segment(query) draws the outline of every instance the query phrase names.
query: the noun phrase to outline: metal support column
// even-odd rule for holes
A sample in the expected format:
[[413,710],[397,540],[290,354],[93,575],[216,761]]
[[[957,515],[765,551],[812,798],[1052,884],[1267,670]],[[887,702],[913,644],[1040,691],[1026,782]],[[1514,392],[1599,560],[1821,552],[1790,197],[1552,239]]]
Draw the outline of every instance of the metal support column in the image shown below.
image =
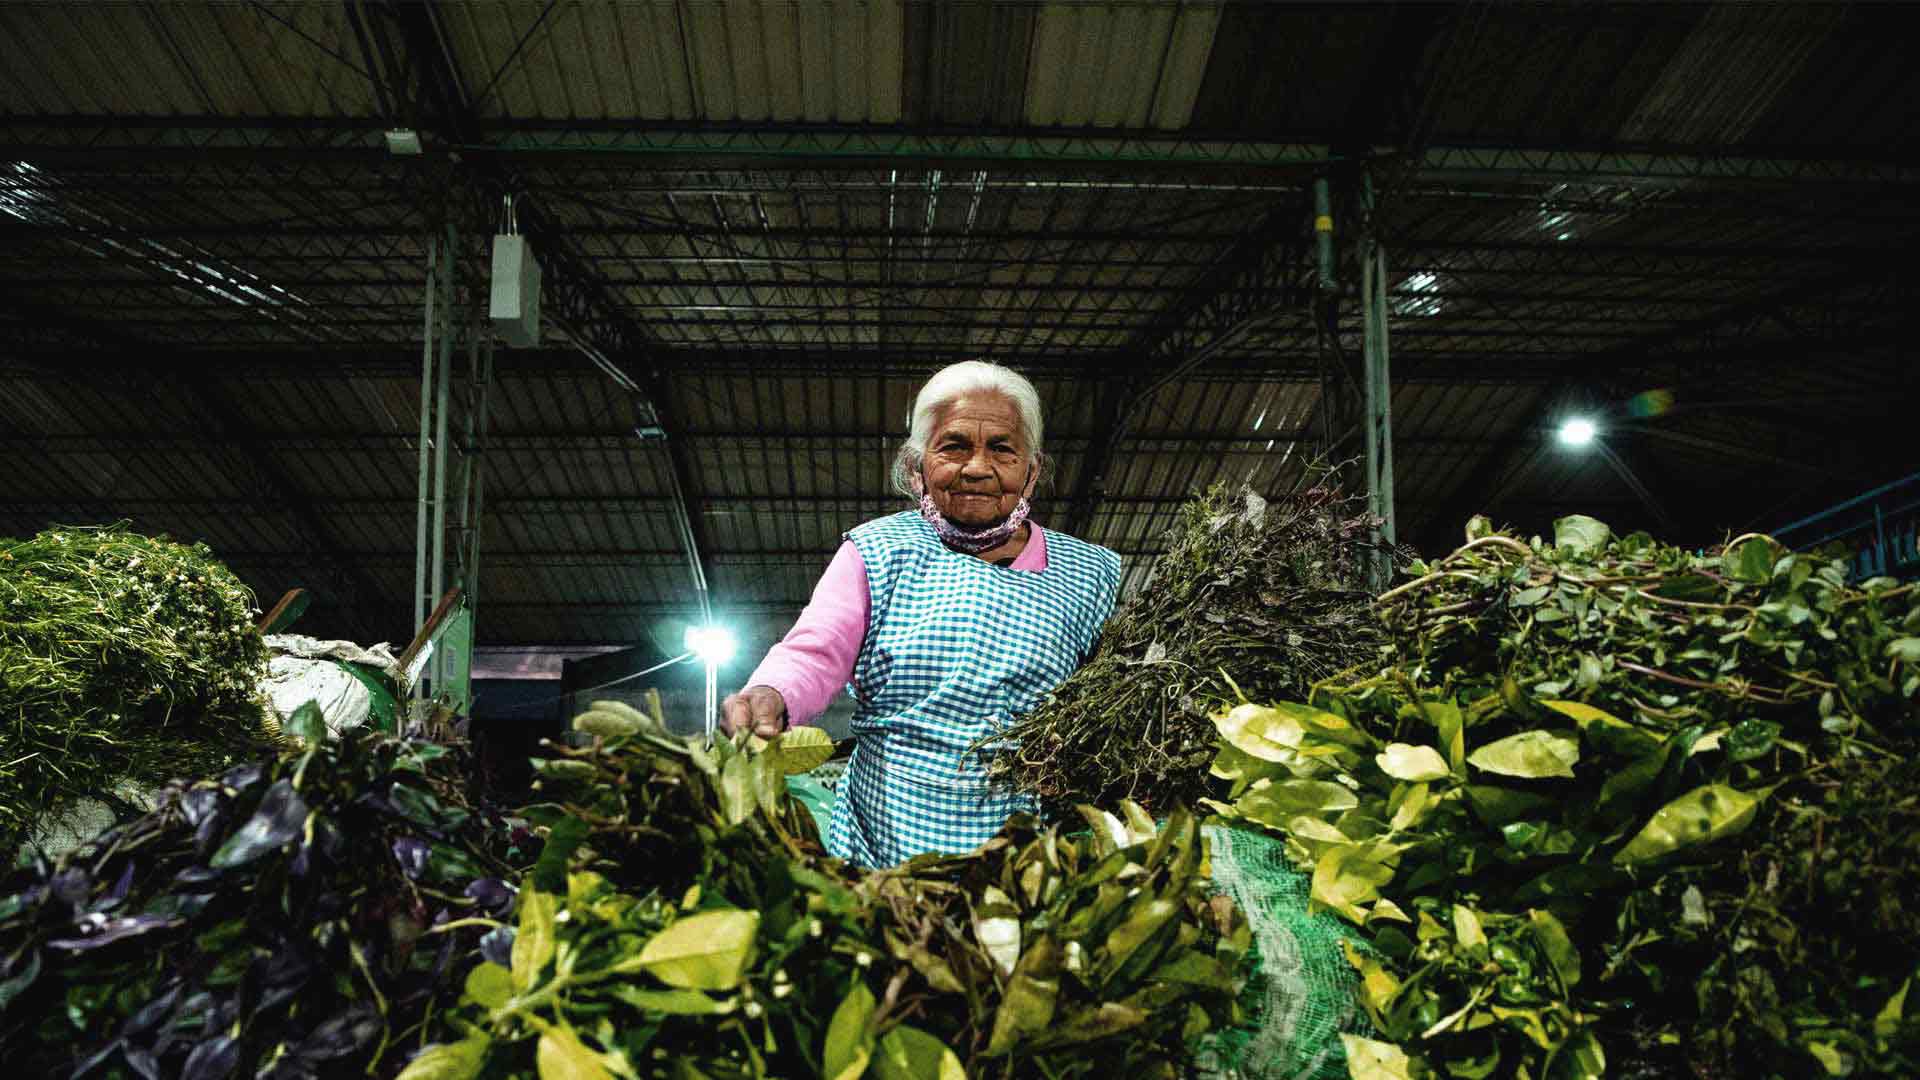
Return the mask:
[[[439,285],[437,240],[429,240],[424,305],[420,406],[417,449],[418,463],[416,519],[415,602],[415,633],[424,626],[436,600],[429,588],[430,532],[431,525],[430,489],[433,390],[434,382],[436,300]],[[424,686],[415,682],[415,699],[424,698]]]
[[[454,345],[459,325],[455,310],[456,296],[454,274],[455,233],[453,225],[447,224],[441,244],[442,297],[435,393],[434,442],[432,481],[433,522],[432,547],[432,602],[437,605],[448,589],[446,560],[447,490],[447,461],[451,376]],[[448,668],[445,648],[436,648],[431,665],[435,695],[445,693]]]
[[463,410],[465,427],[462,449],[459,536],[459,556],[458,583],[462,588],[468,611],[472,611],[476,603],[481,525],[484,496],[484,457],[488,433],[488,400],[492,381],[493,342],[476,305],[468,339],[468,386]]
[[1331,292],[1336,286],[1334,237],[1329,179],[1323,175],[1313,180],[1314,228],[1316,248],[1317,289],[1322,293]]
[[494,343],[490,335],[483,344],[481,384],[479,404],[478,441],[474,450],[475,474],[472,504],[472,516],[473,522],[470,545],[470,570],[468,602],[470,609],[477,609],[479,559],[485,509],[484,458],[485,444],[490,435],[489,405],[490,391],[494,376]]
[[475,521],[472,507],[475,477],[476,423],[480,407],[481,383],[480,339],[482,330],[477,304],[469,312],[466,346],[467,372],[462,405],[463,432],[459,445],[459,492],[456,499],[459,515],[456,548],[456,582],[461,585],[470,605],[472,576],[472,531]]
[[484,446],[488,431],[487,403],[491,384],[493,344],[477,302],[471,302],[467,330],[467,368],[465,392],[459,400],[464,430],[459,446],[458,491],[455,496],[458,518],[453,541],[454,585],[461,589],[461,604],[440,638],[435,694],[461,714],[469,710],[472,698],[471,678],[473,644],[476,637],[476,602],[480,535],[484,495]]
[[1343,462],[1343,448],[1359,424],[1354,402],[1361,394],[1353,369],[1338,341],[1340,300],[1336,240],[1329,176],[1323,174],[1315,178],[1312,185],[1315,246],[1315,287],[1312,306],[1316,361],[1319,387],[1317,451],[1326,465],[1335,466]]
[[[449,499],[448,460],[452,404],[452,368],[462,320],[456,288],[456,233],[451,223],[429,240],[421,367],[421,401],[418,436],[415,574],[415,635],[428,625],[449,587],[447,540]],[[462,664],[449,665],[445,650],[437,645],[420,659],[426,670],[413,680],[414,699],[425,700],[428,681],[440,695]],[[462,550],[456,550],[455,559],[463,559]],[[456,697],[464,701],[464,687]]]
[[[1396,541],[1388,332],[1389,290],[1385,249],[1379,244],[1371,175],[1363,173],[1361,195],[1365,219],[1361,257],[1361,298],[1363,314],[1364,389],[1366,477],[1370,512],[1381,522],[1376,535],[1390,545]],[[1391,574],[1391,560],[1383,555],[1375,561],[1374,586],[1384,588]]]

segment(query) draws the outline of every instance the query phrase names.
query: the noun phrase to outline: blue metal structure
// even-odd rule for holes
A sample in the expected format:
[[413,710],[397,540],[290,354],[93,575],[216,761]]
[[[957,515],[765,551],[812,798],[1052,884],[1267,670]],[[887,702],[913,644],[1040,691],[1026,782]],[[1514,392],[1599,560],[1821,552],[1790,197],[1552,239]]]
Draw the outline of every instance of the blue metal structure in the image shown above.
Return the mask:
[[1837,542],[1852,547],[1853,574],[1857,580],[1886,575],[1905,579],[1920,576],[1920,472],[1913,473],[1773,531],[1774,537],[1798,549],[1810,549]]

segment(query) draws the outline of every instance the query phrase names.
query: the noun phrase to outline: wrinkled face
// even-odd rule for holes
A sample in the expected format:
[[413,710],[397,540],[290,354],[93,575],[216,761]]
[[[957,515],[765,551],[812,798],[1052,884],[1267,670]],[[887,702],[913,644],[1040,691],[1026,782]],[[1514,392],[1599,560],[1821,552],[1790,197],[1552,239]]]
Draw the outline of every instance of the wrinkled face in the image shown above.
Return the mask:
[[944,516],[956,523],[973,528],[991,526],[1010,516],[1021,497],[1030,495],[1036,474],[1016,404],[1001,394],[987,393],[958,396],[937,413],[921,468],[921,480]]

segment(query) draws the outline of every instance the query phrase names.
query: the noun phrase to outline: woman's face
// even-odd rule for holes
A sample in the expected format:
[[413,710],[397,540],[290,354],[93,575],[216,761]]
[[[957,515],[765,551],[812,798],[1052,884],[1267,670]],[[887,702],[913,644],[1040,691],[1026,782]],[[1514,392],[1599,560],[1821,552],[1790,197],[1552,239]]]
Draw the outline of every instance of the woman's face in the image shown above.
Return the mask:
[[1016,405],[1002,394],[984,393],[959,396],[938,411],[922,465],[922,480],[940,512],[954,523],[976,528],[994,525],[1011,514],[1021,498],[1030,494],[1034,477],[1029,449]]

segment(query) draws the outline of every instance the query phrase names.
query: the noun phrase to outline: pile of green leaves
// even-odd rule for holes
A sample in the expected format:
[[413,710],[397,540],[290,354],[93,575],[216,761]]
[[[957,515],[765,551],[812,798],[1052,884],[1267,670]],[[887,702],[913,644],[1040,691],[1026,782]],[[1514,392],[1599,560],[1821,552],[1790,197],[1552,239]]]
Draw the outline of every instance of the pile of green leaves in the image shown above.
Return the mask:
[[1740,837],[1738,855],[1676,871],[1633,900],[1632,925],[1665,928],[1665,941],[1628,941],[1619,954],[1660,991],[1692,998],[1698,1011],[1685,1044],[1698,1073],[1711,1076],[1867,1075],[1920,1076],[1920,1017],[1906,1010],[1911,982],[1920,963],[1920,763],[1903,752],[1899,759],[1869,754],[1833,758],[1802,781],[1781,788],[1779,809]]
[[974,854],[923,858],[893,870],[862,874],[823,854],[809,813],[785,793],[782,773],[812,767],[831,749],[812,728],[792,731],[757,752],[730,742],[704,750],[623,706],[601,702],[575,724],[591,740],[536,763],[542,789],[556,800],[527,810],[548,840],[520,898],[504,953],[465,976],[463,1004],[447,1016],[452,1036],[410,1063],[405,1080],[464,1080],[475,1077],[798,1077],[958,1080],[963,1076],[1174,1076],[1192,1038],[1233,1018],[1234,970],[1247,945],[1247,927],[1231,905],[1206,895],[1204,844],[1190,815],[1180,814],[1158,830],[1137,806],[1121,819],[1089,811],[1092,833],[1072,839],[1020,817]]
[[1700,555],[1578,517],[1561,520],[1552,543],[1493,533],[1477,518],[1466,545],[1379,599],[1394,646],[1373,674],[1329,680],[1298,701],[1219,710],[1216,774],[1233,782],[1220,813],[1278,831],[1312,879],[1313,900],[1365,929],[1373,951],[1352,955],[1380,1039],[1347,1039],[1352,1076],[1700,1076],[1911,1075],[1920,1022],[1905,1015],[1905,990],[1920,958],[1913,832],[1920,778],[1910,766],[1920,725],[1920,596],[1888,579],[1848,585],[1843,561],[1790,552],[1757,535]]
[[1377,550],[1363,501],[1343,494],[1326,475],[1311,471],[1301,487],[1275,500],[1219,485],[1185,506],[1147,585],[1109,620],[1093,656],[1039,707],[993,740],[1000,750],[988,767],[997,783],[1038,796],[1054,817],[1079,802],[1111,807],[1128,798],[1161,815],[1208,792],[1207,770],[1217,738],[1208,714],[1242,694],[1258,700],[1303,696],[1313,683],[1373,658],[1383,638],[1366,587],[1367,563]]
[[312,748],[231,769],[213,780],[173,784],[153,812],[112,828],[53,866],[39,862],[0,884],[0,1059],[26,1076],[184,1077],[199,1080],[228,1076],[297,1078],[395,1071],[402,1057],[426,1041],[425,1024],[439,988],[466,965],[482,932],[462,917],[502,910],[513,900],[488,846],[505,831],[464,806],[465,765],[446,748],[364,732],[326,741],[318,709],[308,705],[293,716],[289,730]]
[[208,777],[237,762],[256,759],[266,750],[257,688],[265,670],[265,646],[252,628],[253,596],[203,545],[186,546],[116,528],[55,528],[24,541],[0,540],[0,851],[10,855],[31,832],[41,812],[82,797],[126,805],[114,792],[125,784],[156,785],[178,776]]

